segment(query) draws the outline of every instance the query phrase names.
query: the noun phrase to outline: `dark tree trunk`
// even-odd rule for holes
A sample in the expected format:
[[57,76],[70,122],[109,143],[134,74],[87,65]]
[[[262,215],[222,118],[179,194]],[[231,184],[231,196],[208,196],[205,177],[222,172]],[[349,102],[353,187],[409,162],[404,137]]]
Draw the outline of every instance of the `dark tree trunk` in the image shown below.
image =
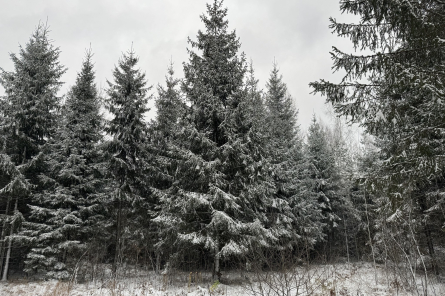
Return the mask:
[[[13,230],[14,218],[11,222],[10,231],[10,235],[8,239],[8,247],[6,256],[5,265],[4,267],[2,281],[6,281],[7,279],[8,271],[9,267],[10,253],[11,255],[12,240],[11,238],[13,234]],[[18,203],[18,197],[16,197],[14,209],[14,215],[17,211]]]
[[432,236],[431,229],[426,218],[425,220],[423,216],[424,216],[428,208],[427,207],[425,197],[423,194],[419,194],[418,197],[418,201],[420,206],[421,212],[422,220],[424,220],[424,233],[426,240],[427,245],[429,254],[432,260],[432,267],[435,274],[438,275],[439,273],[439,268],[437,262],[437,260],[435,254],[433,241]]
[[113,265],[113,275],[116,276],[117,268],[121,258],[121,234],[120,234],[122,219],[122,204],[121,197],[119,197],[118,209],[117,216],[117,225],[115,241],[115,255]]
[[6,231],[7,221],[6,217],[8,216],[9,211],[9,207],[11,199],[11,198],[9,195],[8,198],[5,213],[5,218],[3,222],[1,235],[0,240],[0,273],[2,272],[5,252],[6,246],[6,239],[5,241],[6,235]]

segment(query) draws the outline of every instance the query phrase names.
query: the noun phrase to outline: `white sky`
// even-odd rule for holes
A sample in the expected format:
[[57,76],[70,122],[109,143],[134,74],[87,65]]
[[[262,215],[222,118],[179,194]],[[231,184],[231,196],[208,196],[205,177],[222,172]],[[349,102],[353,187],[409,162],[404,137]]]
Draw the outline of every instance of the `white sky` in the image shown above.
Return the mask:
[[[204,29],[200,17],[206,10],[205,4],[214,0],[132,0],[128,1],[116,0],[46,0],[0,0],[0,67],[7,71],[13,71],[13,66],[8,53],[17,53],[20,44],[24,46],[39,22],[48,20],[51,32],[49,36],[55,46],[61,47],[60,62],[69,69],[62,79],[65,83],[63,93],[72,85],[79,70],[86,50],[91,45],[94,55],[97,87],[106,87],[106,79],[112,80],[112,70],[123,52],[129,50],[132,43],[136,53],[140,58],[139,66],[145,72],[149,85],[154,85],[152,93],[156,94],[155,90],[158,83],[164,84],[164,77],[171,57],[178,78],[183,76],[182,63],[188,60],[187,49],[187,38],[194,40],[199,29]],[[260,86],[264,89],[275,58],[290,93],[293,97],[299,110],[299,122],[303,131],[308,128],[313,112],[322,117],[325,111],[324,98],[318,95],[311,95],[308,83],[323,78],[337,82],[342,77],[331,74],[331,61],[329,52],[333,46],[350,51],[350,43],[331,34],[329,27],[329,16],[345,22],[351,21],[352,17],[341,15],[339,8],[339,1],[325,0],[225,0],[224,5],[228,10],[229,30],[235,29],[242,44],[241,50],[245,53],[248,60],[252,59]]]

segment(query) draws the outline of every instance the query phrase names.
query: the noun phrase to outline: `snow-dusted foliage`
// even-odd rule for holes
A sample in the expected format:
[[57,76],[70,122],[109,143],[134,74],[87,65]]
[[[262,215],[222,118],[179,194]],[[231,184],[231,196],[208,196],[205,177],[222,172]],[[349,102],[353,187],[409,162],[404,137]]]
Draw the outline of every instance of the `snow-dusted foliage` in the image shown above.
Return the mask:
[[[347,54],[334,47],[332,54],[335,70],[343,69],[346,73],[341,82],[337,84],[322,80],[311,84],[315,91],[325,95],[328,101],[332,102],[337,112],[362,125],[366,131],[376,137],[376,143],[380,150],[380,166],[366,174],[366,184],[368,188],[382,191],[378,200],[380,221],[379,226],[382,231],[389,228],[385,226],[388,218],[398,212],[403,213],[406,224],[396,219],[401,231],[418,230],[419,234],[412,238],[411,242],[421,248],[414,252],[428,252],[435,262],[435,244],[442,244],[443,240],[440,235],[444,220],[442,199],[445,138],[444,134],[445,120],[443,109],[444,91],[443,73],[445,69],[444,40],[445,36],[443,12],[445,7],[441,1],[345,1],[341,2],[341,11],[359,15],[361,20],[352,24],[338,23],[335,19],[331,19],[331,27],[338,35],[350,38],[355,48],[371,51],[369,55]],[[433,264],[436,273],[438,269],[437,264]],[[410,221],[405,217],[417,217]]]
[[155,130],[162,135],[157,140],[171,140],[174,136],[173,129],[177,128],[178,121],[183,117],[186,107],[182,94],[178,88],[179,88],[181,80],[174,77],[173,63],[171,63],[168,68],[168,74],[165,80],[166,86],[159,85],[157,89],[158,91],[158,96],[155,103],[157,110],[156,120],[153,124]]
[[57,112],[60,102],[57,92],[62,83],[59,79],[65,71],[64,67],[60,65],[58,61],[60,50],[54,47],[48,37],[48,28],[40,23],[25,47],[20,47],[19,55],[11,54],[11,59],[14,65],[14,71],[10,72],[2,70],[1,77],[1,82],[6,92],[2,112],[5,119],[4,128],[9,128],[8,140],[6,144],[8,153],[16,164],[27,162],[40,151],[40,147],[52,136],[56,128]]
[[[334,48],[333,54],[334,62],[334,69],[345,69],[347,74],[339,85],[323,81],[311,84],[316,91],[326,95],[340,114],[347,115],[354,121],[361,123],[369,133],[383,138],[387,137],[392,144],[385,156],[387,161],[384,167],[392,172],[391,181],[403,183],[416,179],[422,183],[425,178],[436,175],[443,163],[443,117],[442,106],[444,85],[441,76],[444,68],[443,19],[439,16],[444,4],[436,1],[421,1],[413,3],[409,1],[391,1],[383,4],[376,1],[357,2],[353,1],[341,1],[341,10],[362,16],[360,22],[355,24],[343,24],[331,19],[331,27],[338,35],[349,37],[356,48],[371,50],[373,54],[367,56],[346,54]],[[404,187],[410,187],[405,183]]]
[[147,233],[149,220],[149,213],[151,206],[148,181],[151,175],[150,153],[148,149],[149,137],[147,125],[143,117],[148,110],[147,103],[151,97],[147,94],[150,88],[146,87],[145,75],[136,67],[138,59],[132,50],[122,56],[113,72],[114,81],[108,83],[106,107],[113,117],[107,124],[105,130],[112,138],[106,144],[106,150],[108,161],[107,169],[112,180],[109,185],[112,189],[108,198],[108,203],[110,223],[110,235],[114,238],[112,244],[114,244],[114,260],[113,271],[116,272],[117,267],[123,262],[125,255],[125,249],[130,246],[136,248],[145,245],[150,237]]
[[27,256],[26,265],[26,272],[46,270],[47,276],[57,278],[67,278],[79,257],[87,250],[87,245],[91,238],[100,233],[101,220],[98,212],[100,205],[100,191],[103,184],[104,165],[101,161],[101,154],[98,146],[102,138],[102,130],[103,124],[99,111],[99,99],[94,81],[94,74],[91,50],[87,53],[80,72],[77,77],[76,83],[68,94],[60,119],[60,125],[55,137],[48,142],[44,150],[44,173],[40,176],[41,190],[35,194],[35,204],[31,206],[30,219],[35,227],[33,235],[33,247]]
[[227,9],[222,8],[222,2],[216,1],[207,6],[207,14],[201,17],[206,29],[198,32],[197,41],[188,40],[191,46],[189,61],[184,66],[185,77],[183,89],[190,107],[181,124],[184,128],[179,131],[178,136],[181,141],[181,158],[178,162],[170,194],[166,194],[162,199],[163,209],[155,221],[175,234],[177,244],[203,248],[213,256],[216,275],[220,273],[220,259],[228,256],[244,254],[254,246],[269,246],[275,243],[285,229],[274,228],[265,210],[273,205],[273,185],[269,180],[269,173],[262,145],[262,137],[257,129],[253,128],[252,105],[244,86],[246,67],[244,56],[238,54],[240,43],[234,32],[228,32]]
[[439,274],[445,269],[444,237],[445,187],[444,168],[445,142],[444,73],[445,25],[443,15],[445,4],[436,0],[414,1],[340,0],[341,11],[358,15],[360,19],[356,24],[343,24],[331,19],[331,28],[340,36],[349,37],[356,49],[365,49],[370,55],[347,54],[333,48],[334,70],[345,70],[344,80],[336,84],[322,80],[311,84],[315,92],[325,95],[338,114],[364,128],[363,141],[352,149],[344,132],[343,119],[334,119],[329,127],[313,118],[305,139],[297,124],[298,112],[275,63],[262,91],[256,78],[252,63],[248,64],[235,31],[230,31],[223,0],[212,0],[202,17],[203,27],[194,39],[189,39],[188,60],[183,63],[184,79],[176,79],[171,62],[163,84],[158,86],[155,101],[157,113],[151,120],[148,107],[151,96],[144,73],[138,67],[138,58],[132,50],[122,55],[104,92],[105,121],[100,113],[102,98],[96,87],[91,50],[87,53],[74,85],[65,95],[64,105],[58,94],[65,69],[58,61],[60,52],[48,38],[48,26],[39,25],[26,45],[17,54],[11,54],[14,71],[0,70],[0,82],[6,93],[0,99],[0,274],[5,281],[10,268],[46,278],[70,279],[70,284],[87,276],[96,277],[99,269],[103,269],[103,277],[113,276],[113,285],[132,266],[162,273],[164,287],[172,280],[172,272],[189,272],[189,286],[211,268],[220,281],[222,268],[246,268],[246,274],[286,274],[274,284],[284,287],[295,284],[286,276],[291,271],[311,271],[309,266],[298,266],[314,259],[335,260],[340,257],[373,259],[374,269],[381,260],[393,269],[394,285],[405,284],[415,286],[417,270],[422,269],[427,284],[430,269]]
[[328,144],[326,132],[314,116],[307,135],[307,144],[305,149],[306,159],[305,177],[304,181],[308,196],[316,200],[322,212],[322,222],[325,226],[324,235],[329,234],[337,225],[340,220],[338,210],[342,208],[343,200],[339,193],[339,179],[338,168],[336,167],[333,153]]
[[158,93],[155,104],[157,109],[157,113],[156,120],[151,123],[150,130],[152,145],[154,174],[151,182],[152,194],[154,198],[154,213],[156,217],[153,232],[157,234],[153,238],[154,251],[156,255],[156,270],[159,274],[161,267],[161,262],[166,260],[174,251],[174,243],[176,236],[175,229],[172,225],[171,221],[165,221],[161,218],[166,207],[170,196],[175,195],[173,184],[177,173],[177,164],[187,154],[184,148],[181,148],[181,142],[179,138],[180,131],[184,128],[183,124],[187,109],[183,96],[179,88],[181,81],[174,76],[173,65],[172,62],[168,68],[168,72],[165,81],[165,87],[159,84],[157,89]]
[[297,112],[293,104],[292,97],[288,94],[286,85],[283,81],[275,62],[266,86],[265,103],[267,110],[265,122],[267,138],[268,159],[271,165],[272,173],[276,191],[274,203],[276,207],[275,212],[277,216],[277,221],[281,221],[283,230],[287,228],[292,235],[283,240],[281,244],[297,245],[311,248],[314,243],[322,239],[321,209],[317,199],[313,194],[309,194],[311,189],[307,190],[303,181],[304,175],[303,141],[297,125]]
[[6,202],[1,204],[8,215],[14,210],[14,217],[23,214],[27,222],[23,222],[23,227],[16,241],[21,243],[24,249],[17,251],[11,247],[11,237],[15,231],[14,227],[9,227],[16,218],[3,218],[2,237],[9,235],[7,250],[5,253],[6,244],[2,243],[1,256],[2,265],[6,253],[3,271],[3,279],[6,280],[11,252],[14,252],[13,256],[25,256],[24,250],[28,250],[33,246],[36,239],[35,228],[42,229],[46,226],[31,223],[33,219],[29,214],[30,210],[39,205],[39,200],[37,196],[39,180],[38,176],[43,171],[43,145],[53,138],[57,127],[58,111],[60,100],[57,93],[61,84],[60,78],[66,69],[58,63],[60,50],[54,47],[48,36],[48,28],[40,23],[25,47],[20,47],[19,55],[11,54],[11,59],[14,65],[14,71],[8,72],[2,70],[1,81],[6,93],[2,101],[2,152],[8,155],[11,161],[16,167],[16,173],[3,175],[13,177],[17,182],[10,183],[15,188],[23,188],[19,193],[15,189],[11,191],[5,187]]
[[1,151],[0,156],[0,197],[5,210],[5,211],[0,220],[1,224],[0,251],[0,272],[3,272],[2,280],[7,280],[9,262],[11,254],[12,243],[13,239],[12,235],[17,231],[24,219],[21,212],[18,209],[18,200],[28,196],[32,186],[25,178],[22,172],[22,167],[16,165],[4,151]]

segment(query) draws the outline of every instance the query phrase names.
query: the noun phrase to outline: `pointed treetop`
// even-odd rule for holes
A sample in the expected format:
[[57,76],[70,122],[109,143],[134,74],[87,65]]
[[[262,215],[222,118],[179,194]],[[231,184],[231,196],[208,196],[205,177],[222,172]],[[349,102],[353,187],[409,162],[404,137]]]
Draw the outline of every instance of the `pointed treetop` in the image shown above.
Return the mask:
[[183,104],[180,92],[177,88],[181,80],[174,77],[173,62],[171,59],[167,70],[167,74],[165,78],[166,88],[159,84],[157,88],[158,92],[158,96],[156,99],[155,105],[157,109],[157,115],[156,117],[157,127],[164,130],[164,136],[170,133],[171,130],[176,123],[181,114],[183,110]]
[[320,125],[318,121],[317,120],[316,115],[317,114],[313,113],[311,123],[309,127],[309,133],[316,131],[320,129]]
[[91,47],[86,50],[82,65],[81,71],[77,75],[76,82],[69,93],[65,104],[66,112],[65,116],[66,122],[66,126],[70,131],[69,137],[77,137],[85,143],[93,143],[98,142],[101,138],[102,119],[100,113],[100,99],[96,87],[94,65],[92,61],[93,54]]
[[285,84],[283,83],[281,74],[279,74],[279,68],[274,58],[273,67],[273,68],[271,72],[270,77],[266,85],[269,90],[270,97],[276,99],[285,97],[287,93],[287,88]]
[[293,104],[292,97],[288,94],[286,85],[282,80],[282,75],[279,74],[279,70],[276,62],[274,61],[273,67],[269,79],[266,84],[267,89],[266,100],[266,104],[269,113],[270,119],[275,127],[274,133],[280,133],[287,134],[286,138],[290,139],[294,137],[297,128],[297,124],[296,120],[297,112]]
[[255,71],[253,66],[253,62],[254,61],[250,60],[247,70],[247,78],[246,83],[247,87],[253,89],[251,90],[256,90],[256,89],[258,85],[259,81],[255,76]]
[[19,46],[19,54],[11,53],[10,56],[14,66],[14,71],[8,72],[2,70],[0,82],[5,89],[9,103],[8,108],[3,110],[6,117],[10,118],[9,124],[14,124],[19,130],[23,132],[23,140],[29,143],[28,149],[37,149],[37,145],[44,144],[48,138],[52,137],[56,124],[57,110],[60,104],[60,97],[56,96],[63,82],[60,81],[61,76],[66,72],[66,68],[60,64],[59,60],[60,50],[52,45],[52,41],[48,39],[49,27],[45,24],[39,23],[25,47]]
[[197,41],[188,40],[192,47],[199,50],[201,54],[188,50],[190,56],[188,64],[184,62],[185,86],[185,91],[194,102],[205,96],[209,96],[219,101],[222,105],[227,106],[232,95],[241,89],[243,83],[244,75],[246,71],[244,53],[239,58],[238,53],[241,45],[239,39],[236,35],[235,31],[227,32],[228,22],[225,18],[227,14],[227,9],[222,7],[222,1],[214,1],[213,5],[207,5],[207,14],[200,16],[206,27],[204,32],[200,30],[197,36]]
[[[119,60],[118,65],[114,67],[113,74],[116,85],[107,80],[107,82],[110,88],[109,93],[112,96],[116,94],[112,90],[118,91],[121,96],[126,97],[130,95],[136,95],[144,97],[148,90],[146,87],[145,73],[144,73],[139,69],[135,68],[139,60],[134,51],[132,46],[131,48],[127,53],[123,53]],[[126,103],[123,101],[118,99],[115,103],[124,104]],[[138,91],[135,94],[134,91]]]
[[205,15],[201,15],[201,19],[204,23],[208,32],[218,33],[221,30],[226,31],[228,25],[228,21],[223,19],[227,16],[227,8],[222,8],[223,0],[220,1],[214,0],[213,4],[206,4],[208,17]]
[[107,128],[107,132],[123,141],[144,141],[147,126],[144,119],[145,114],[149,111],[147,104],[151,96],[146,96],[151,87],[146,87],[147,83],[145,79],[145,75],[140,69],[136,68],[138,58],[132,49],[119,58],[118,66],[115,66],[113,73],[114,82],[107,81],[109,87],[107,90],[108,97],[106,107],[114,117],[109,123]]
[[93,96],[97,94],[96,87],[96,86],[94,82],[95,76],[94,69],[94,65],[92,61],[93,54],[92,52],[91,45],[90,48],[86,50],[82,65],[82,67],[81,71],[77,74],[75,87],[74,85],[73,90],[75,94],[85,87],[87,85],[89,86],[89,90]]
[[[33,63],[47,64],[48,66],[43,69],[47,69],[49,65],[51,70],[55,73],[50,73],[57,77],[48,76],[42,77],[42,80],[48,79],[47,85],[52,84],[58,85],[57,86],[56,90],[64,83],[56,81],[66,72],[67,69],[61,65],[58,60],[60,53],[59,47],[53,47],[52,40],[48,39],[49,27],[47,23],[43,24],[40,21],[24,48],[19,44],[20,52],[20,58],[14,53],[9,54],[15,65],[17,71],[19,67],[26,69],[35,66]],[[37,74],[33,71],[28,71],[30,76]]]

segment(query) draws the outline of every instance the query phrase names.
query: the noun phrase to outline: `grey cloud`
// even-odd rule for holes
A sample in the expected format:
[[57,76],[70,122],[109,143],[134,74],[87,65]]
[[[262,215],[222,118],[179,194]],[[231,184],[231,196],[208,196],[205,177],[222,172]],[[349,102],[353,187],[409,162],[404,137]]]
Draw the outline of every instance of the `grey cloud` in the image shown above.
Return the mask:
[[[0,6],[9,8],[0,10],[0,66],[6,70],[12,70],[12,64],[9,59],[8,52],[18,52],[18,44],[25,45],[38,22],[48,19],[51,30],[50,37],[61,50],[61,63],[70,68],[63,79],[66,83],[64,91],[74,82],[86,49],[91,45],[93,50],[96,70],[97,85],[104,87],[106,79],[110,79],[112,70],[122,53],[130,48],[132,42],[136,52],[140,57],[140,66],[146,73],[149,85],[163,84],[169,60],[173,59],[177,76],[182,77],[182,62],[187,61],[187,36],[195,40],[198,30],[204,28],[199,18],[205,11],[205,0],[186,0],[149,1],[145,0],[122,1],[116,0],[78,1],[18,1],[0,0]],[[323,113],[324,98],[310,95],[309,82],[321,78],[334,79],[338,77],[330,74],[331,63],[328,52],[333,44],[348,46],[348,43],[332,36],[328,28],[328,16],[339,16],[338,2],[329,0],[314,0],[310,1],[292,0],[271,1],[267,0],[226,0],[224,4],[228,9],[229,29],[236,29],[247,57],[253,59],[257,75],[263,88],[269,75],[274,57],[276,58],[289,91],[295,99],[300,110],[299,120],[304,130],[309,125],[313,110],[318,114]]]

